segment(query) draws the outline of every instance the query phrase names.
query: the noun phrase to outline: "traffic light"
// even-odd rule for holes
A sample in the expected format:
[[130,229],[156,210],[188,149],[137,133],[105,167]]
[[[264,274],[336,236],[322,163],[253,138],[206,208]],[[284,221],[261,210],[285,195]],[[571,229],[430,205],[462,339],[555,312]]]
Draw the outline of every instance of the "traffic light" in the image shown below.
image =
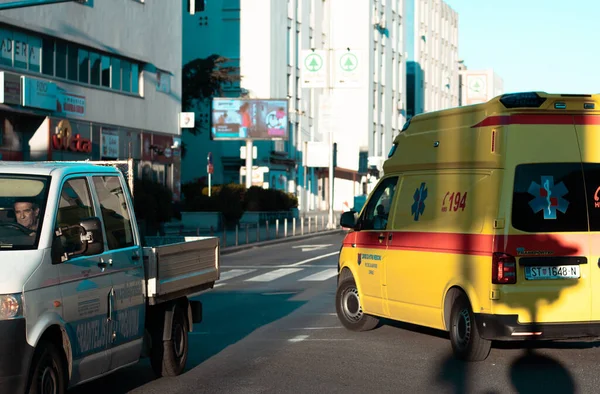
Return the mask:
[[197,12],[201,12],[205,10],[205,0],[187,0],[187,7],[189,15],[193,15]]

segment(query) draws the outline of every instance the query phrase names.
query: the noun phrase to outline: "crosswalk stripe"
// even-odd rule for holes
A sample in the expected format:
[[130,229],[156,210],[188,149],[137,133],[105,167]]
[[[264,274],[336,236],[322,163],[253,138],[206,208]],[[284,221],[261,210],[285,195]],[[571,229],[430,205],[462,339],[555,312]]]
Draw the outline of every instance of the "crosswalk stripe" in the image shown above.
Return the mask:
[[308,276],[304,278],[300,279],[300,281],[323,281],[331,278],[337,275],[337,269],[333,268],[334,269],[327,269]]
[[281,268],[283,269],[274,270],[248,279],[245,281],[258,282],[268,282],[282,277],[302,270],[301,268]]
[[221,273],[219,282],[220,281],[228,280],[230,279],[256,271],[256,269],[235,269],[227,271]]

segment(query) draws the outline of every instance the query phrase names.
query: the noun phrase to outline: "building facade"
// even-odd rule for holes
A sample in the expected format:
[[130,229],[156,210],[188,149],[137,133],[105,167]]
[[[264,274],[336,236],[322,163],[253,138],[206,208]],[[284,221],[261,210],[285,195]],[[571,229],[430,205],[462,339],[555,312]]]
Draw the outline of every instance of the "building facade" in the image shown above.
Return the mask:
[[462,60],[459,64],[459,106],[482,103],[489,100],[504,93],[503,79],[492,69],[476,70],[469,70],[466,66]]
[[181,109],[181,31],[182,9],[173,5],[172,1],[147,2],[135,0],[88,0],[86,4],[64,3],[7,10],[0,15],[0,90],[3,94],[0,106],[0,160],[107,160],[134,159],[137,176],[147,175],[169,186],[178,200],[180,192],[180,141],[179,116]]
[[442,0],[406,0],[406,18],[407,52],[408,58],[407,69],[408,117],[424,112],[428,112],[458,106],[459,101],[458,56],[458,14]]

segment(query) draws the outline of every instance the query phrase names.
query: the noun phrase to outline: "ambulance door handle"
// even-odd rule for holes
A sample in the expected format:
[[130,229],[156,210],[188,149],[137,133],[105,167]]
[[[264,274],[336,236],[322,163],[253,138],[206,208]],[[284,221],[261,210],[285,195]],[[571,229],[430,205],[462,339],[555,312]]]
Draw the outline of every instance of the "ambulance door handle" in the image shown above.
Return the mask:
[[385,234],[381,233],[378,238],[380,243],[382,243],[385,239]]

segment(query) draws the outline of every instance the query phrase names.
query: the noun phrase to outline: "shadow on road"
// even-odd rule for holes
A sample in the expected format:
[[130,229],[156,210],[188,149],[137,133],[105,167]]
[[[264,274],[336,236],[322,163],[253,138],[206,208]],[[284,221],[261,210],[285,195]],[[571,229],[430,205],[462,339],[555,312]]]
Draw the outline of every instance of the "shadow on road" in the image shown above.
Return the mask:
[[537,353],[532,349],[527,349],[524,354],[512,363],[510,370],[510,377],[514,390],[519,393],[574,393],[576,390],[576,385],[573,378],[566,367],[565,367],[557,360],[551,357]]
[[[186,369],[184,374],[230,346],[243,339],[259,328],[281,319],[303,305],[305,301],[289,301],[294,293],[264,295],[259,293],[243,292],[230,292],[217,291],[206,293],[194,298],[203,302],[203,322],[194,325],[194,331],[189,336],[189,351]],[[116,372],[96,381],[82,385],[71,391],[70,394],[125,393],[140,387],[156,379],[153,373],[148,359],[143,359],[140,363]]]

